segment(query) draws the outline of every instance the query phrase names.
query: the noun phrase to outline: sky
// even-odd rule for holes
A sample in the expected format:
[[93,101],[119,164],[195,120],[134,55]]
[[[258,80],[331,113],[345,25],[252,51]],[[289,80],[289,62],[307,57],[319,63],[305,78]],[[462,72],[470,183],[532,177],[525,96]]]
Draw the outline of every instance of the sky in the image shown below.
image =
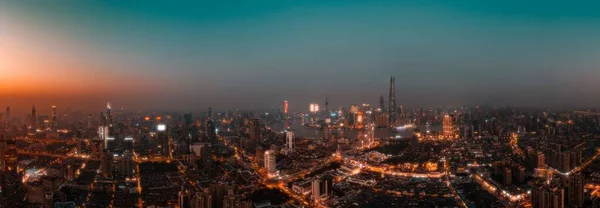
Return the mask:
[[15,111],[31,109],[31,105],[63,108],[100,109],[109,101],[115,107],[124,109],[190,111],[212,107],[216,109],[248,109],[281,108],[284,100],[288,100],[291,111],[307,111],[310,102],[323,103],[327,94],[331,108],[363,103],[377,104],[382,94],[387,102],[390,75],[396,78],[397,103],[408,108],[429,107],[446,107],[487,104],[495,106],[510,105],[546,107],[600,107],[600,11],[600,4],[596,1],[468,1],[464,0],[416,1],[300,1],[296,0],[256,1],[132,1],[124,0],[56,1],[0,0],[0,105],[10,106]]

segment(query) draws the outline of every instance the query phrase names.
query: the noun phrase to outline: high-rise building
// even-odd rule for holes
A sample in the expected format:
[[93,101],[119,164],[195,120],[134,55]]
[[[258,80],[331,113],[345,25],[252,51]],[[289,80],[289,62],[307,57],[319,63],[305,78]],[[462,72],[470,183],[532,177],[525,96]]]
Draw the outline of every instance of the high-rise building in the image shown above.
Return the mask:
[[535,167],[539,168],[543,168],[545,165],[545,157],[544,153],[540,152],[537,152],[536,157],[536,165]]
[[91,157],[94,158],[98,159],[102,158],[104,151],[104,140],[101,140],[97,138],[93,138],[91,142],[91,151],[92,149]]
[[58,124],[57,115],[56,106],[52,106],[51,122],[52,127],[55,128],[56,128]]
[[384,99],[383,95],[380,95],[379,106],[380,110],[383,111],[384,111],[385,108],[384,103]]
[[454,136],[454,130],[453,117],[450,115],[445,115],[442,122],[443,128],[443,136],[446,138],[450,138]]
[[584,187],[585,183],[584,176],[581,174],[573,174],[568,177],[568,188],[567,192],[568,202],[567,201],[568,207],[583,207],[584,197]]
[[110,139],[109,138],[109,127],[107,126],[100,126],[98,129],[98,135],[99,139],[103,141],[104,145],[103,149],[108,149],[108,143]]
[[206,126],[205,130],[207,138],[210,140],[208,141],[213,141],[217,139],[216,128],[214,123],[212,119],[208,119],[206,122],[205,126]]
[[44,203],[44,208],[54,208],[54,196],[53,192],[49,191],[46,194],[45,192]]
[[533,187],[531,197],[531,203],[533,208],[564,208],[564,197],[565,199],[564,193],[564,189],[556,186],[548,187],[541,185],[537,185]]
[[0,172],[5,172],[7,167],[7,163],[6,154],[8,149],[7,142],[4,138],[4,134],[0,134]]
[[259,119],[251,119],[249,122],[249,128],[250,140],[252,140],[254,142],[260,141],[262,136]]
[[113,159],[111,154],[108,153],[110,152],[106,152],[103,156],[101,162],[101,171],[102,177],[107,178],[112,178],[113,166]]
[[235,189],[231,187],[227,189],[227,193],[226,194],[223,198],[223,208],[237,208],[241,207],[241,197],[235,193]]
[[270,150],[264,152],[264,165],[266,170],[269,175],[269,176],[273,176],[277,173],[276,164],[276,155],[274,151]]
[[571,169],[570,160],[571,162],[570,156],[571,156],[569,152],[562,152],[560,155],[561,161],[560,165],[558,169],[562,172],[565,173],[570,171]]
[[35,131],[37,128],[37,123],[38,125],[37,119],[37,115],[35,106],[34,104],[31,111],[31,115],[30,124],[31,126],[33,131]]
[[333,182],[332,178],[328,175],[323,176],[315,178],[312,182],[312,194],[313,200],[317,203],[318,203],[323,199],[331,195],[332,191]]
[[264,164],[265,152],[262,147],[259,146],[254,149],[256,149],[255,154],[256,161],[259,166],[263,167],[265,163]]
[[293,130],[289,129],[287,129],[286,132],[286,147],[289,151],[293,151],[294,149],[295,143],[295,135]]
[[510,168],[505,168],[502,175],[503,175],[503,184],[506,185],[511,185],[512,183],[512,172]]
[[164,156],[170,156],[170,145],[168,132],[166,124],[158,124],[156,128],[157,130],[156,137],[160,146],[161,155]]
[[190,197],[190,193],[188,190],[184,190],[182,185],[182,189],[178,192],[178,207],[181,208],[192,208],[190,203],[191,201]]
[[203,192],[198,192],[194,194],[191,200],[190,205],[191,207],[196,208],[213,208],[213,197],[209,189],[205,189],[205,191]]
[[112,126],[113,119],[112,116],[111,110],[111,106],[109,102],[107,102],[106,116],[106,120],[107,124],[105,125]]
[[329,106],[328,97],[326,94],[325,105],[325,112],[327,115],[327,117],[329,113],[328,104]]
[[287,116],[288,112],[288,102],[286,99],[284,102],[284,114],[286,114]]
[[397,109],[396,104],[395,85],[395,77],[391,77],[390,80],[389,98],[388,111],[390,120],[390,124],[394,124],[396,120],[397,116],[396,111]]
[[208,110],[207,115],[208,119],[212,120],[213,118],[213,112],[212,107],[209,107]]

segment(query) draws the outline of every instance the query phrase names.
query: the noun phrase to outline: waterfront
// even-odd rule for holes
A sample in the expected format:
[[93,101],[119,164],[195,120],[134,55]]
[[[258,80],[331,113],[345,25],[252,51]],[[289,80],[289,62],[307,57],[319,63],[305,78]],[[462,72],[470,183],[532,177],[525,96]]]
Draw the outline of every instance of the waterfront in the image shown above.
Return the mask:
[[[375,129],[374,133],[376,138],[398,138],[398,139],[411,137],[415,129],[419,129],[423,131],[427,128],[424,126],[419,126],[417,127],[399,129],[399,130],[389,128]],[[325,130],[303,126],[299,119],[289,121],[291,130],[293,129],[297,137],[314,138],[319,138],[325,136]],[[342,129],[332,130],[332,132],[337,132],[338,136],[352,138],[350,139],[356,138],[357,133],[366,131],[364,130]],[[271,125],[271,130],[278,132],[283,132],[284,128],[283,123],[275,123]],[[431,125],[429,129],[433,132],[440,131],[441,129],[441,125]]]

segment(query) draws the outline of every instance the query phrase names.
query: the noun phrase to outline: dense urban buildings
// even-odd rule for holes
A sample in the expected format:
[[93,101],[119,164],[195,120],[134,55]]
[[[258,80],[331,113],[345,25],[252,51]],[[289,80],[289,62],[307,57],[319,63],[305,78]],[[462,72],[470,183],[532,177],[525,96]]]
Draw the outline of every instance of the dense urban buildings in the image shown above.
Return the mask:
[[[276,110],[258,111],[216,111],[210,108],[204,113],[158,113],[112,110],[110,105],[95,117],[86,112],[71,111],[69,117],[63,117],[59,107],[33,108],[27,120],[12,119],[0,125],[0,155],[2,206],[66,207],[83,206],[134,207],[168,206],[175,207],[262,207],[277,206],[306,207],[336,207],[417,206],[494,207],[591,207],[599,205],[600,129],[596,123],[600,112],[513,108],[464,107],[448,109],[381,109],[383,105],[373,108],[370,104],[352,105],[347,108],[329,109],[327,97],[324,111],[315,103],[310,103],[310,113]],[[390,111],[407,121],[389,122]],[[37,109],[47,109],[51,116],[49,122]],[[487,200],[488,205],[482,205],[481,199]]]

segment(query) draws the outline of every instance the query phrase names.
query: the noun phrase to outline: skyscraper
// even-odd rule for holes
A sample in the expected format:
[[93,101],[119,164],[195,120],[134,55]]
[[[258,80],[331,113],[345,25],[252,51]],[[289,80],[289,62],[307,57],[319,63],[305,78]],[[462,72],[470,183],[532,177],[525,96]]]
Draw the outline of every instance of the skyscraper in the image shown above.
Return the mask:
[[568,184],[568,189],[567,193],[568,201],[568,207],[583,207],[584,197],[584,187],[585,183],[584,176],[580,174],[574,174],[570,176],[569,175]]
[[380,107],[381,111],[384,111],[385,108],[384,103],[384,98],[382,94],[380,97],[379,109]]
[[327,115],[329,111],[328,107],[329,103],[328,101],[328,97],[326,94],[325,107],[325,113],[327,113]]
[[191,200],[190,199],[190,195],[189,191],[183,189],[183,185],[182,188],[179,192],[178,195],[178,207],[181,208],[188,208],[192,207],[190,205]]
[[319,202],[324,198],[325,198],[331,195],[333,188],[332,190],[333,181],[332,177],[328,175],[327,175],[315,178],[312,182],[312,190],[313,200],[318,203]]
[[216,140],[217,137],[216,132],[216,128],[214,123],[212,119],[208,119],[205,125],[206,127],[205,132],[206,130],[206,135],[209,141],[213,141]]
[[295,136],[294,131],[290,129],[289,129],[287,130],[286,131],[286,148],[291,151],[293,151],[294,147],[295,143],[294,145]]
[[161,155],[164,156],[170,156],[170,148],[169,137],[166,124],[158,124],[156,128],[157,128],[157,134],[156,134],[158,142],[160,145]]
[[30,120],[32,129],[34,132],[37,128],[37,117],[35,105],[33,105],[31,113],[31,122]]
[[100,126],[98,129],[98,131],[99,139],[103,141],[104,143],[103,149],[108,149],[109,134],[109,130],[108,126]]
[[275,175],[277,171],[276,166],[276,155],[274,151],[270,150],[266,151],[265,152],[264,157],[265,168],[270,176]]
[[453,137],[454,133],[454,130],[453,117],[449,115],[445,115],[442,122],[443,126],[443,135],[445,138],[449,138]]
[[2,134],[0,134],[0,172],[2,172],[6,171],[6,166],[7,168],[6,161],[6,153],[8,149],[7,143],[5,139],[4,141],[4,135]]
[[254,142],[260,141],[262,133],[261,132],[260,123],[259,119],[251,119],[249,123],[249,128],[250,140],[252,140]]
[[390,81],[389,98],[388,113],[389,111],[390,123],[392,125],[394,125],[395,122],[397,117],[396,112],[397,108],[396,107],[395,86],[395,78],[391,76]]
[[113,123],[111,111],[111,106],[109,102],[107,102],[106,118],[106,122],[108,122],[108,126],[112,126],[112,121]]
[[57,117],[56,106],[52,106],[51,122],[52,126],[52,127],[56,128],[57,126]]
[[288,110],[288,102],[286,99],[284,102],[284,114],[286,114],[287,116]]

